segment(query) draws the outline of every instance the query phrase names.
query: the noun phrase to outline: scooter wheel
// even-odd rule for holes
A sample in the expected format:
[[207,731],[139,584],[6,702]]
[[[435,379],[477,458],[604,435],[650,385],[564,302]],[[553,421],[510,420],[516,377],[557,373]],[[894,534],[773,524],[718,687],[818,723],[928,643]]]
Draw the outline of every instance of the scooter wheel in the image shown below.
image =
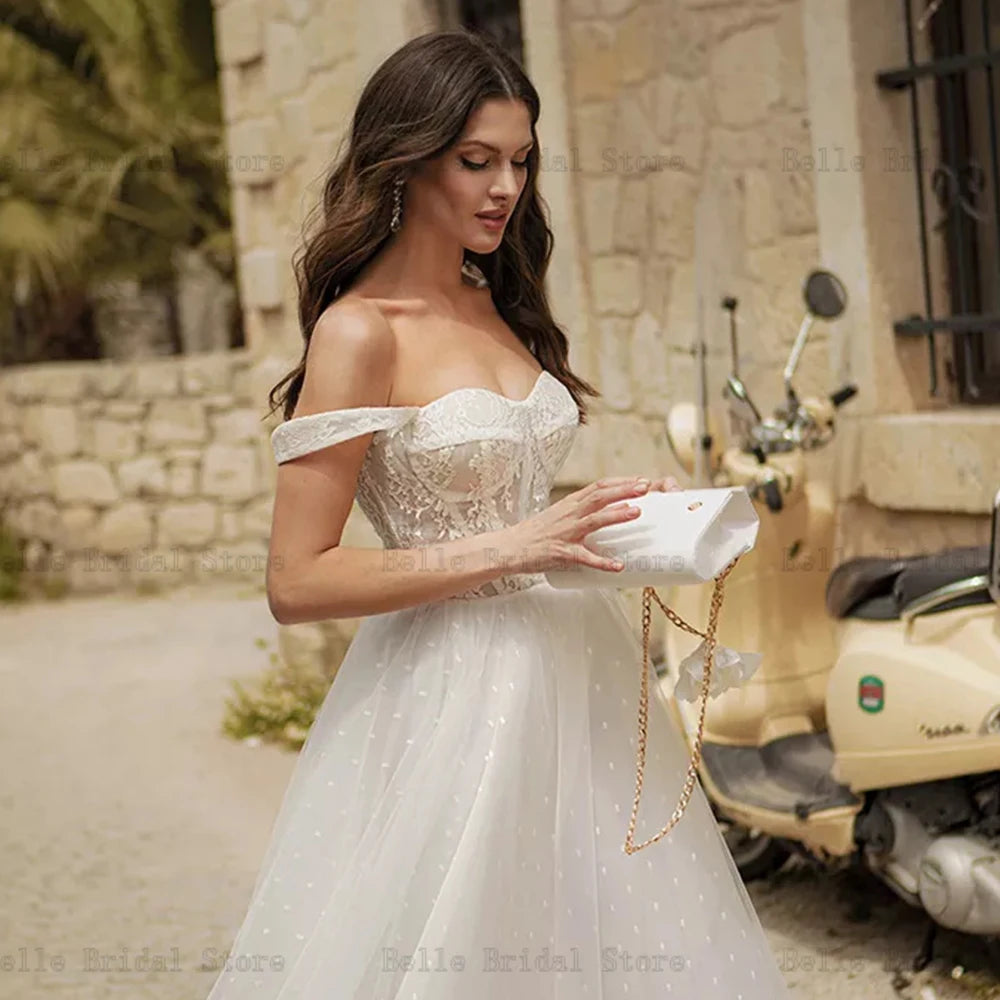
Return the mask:
[[716,811],[716,818],[721,832],[742,878],[746,881],[765,878],[780,869],[792,854],[782,841],[767,834],[752,830],[723,818]]

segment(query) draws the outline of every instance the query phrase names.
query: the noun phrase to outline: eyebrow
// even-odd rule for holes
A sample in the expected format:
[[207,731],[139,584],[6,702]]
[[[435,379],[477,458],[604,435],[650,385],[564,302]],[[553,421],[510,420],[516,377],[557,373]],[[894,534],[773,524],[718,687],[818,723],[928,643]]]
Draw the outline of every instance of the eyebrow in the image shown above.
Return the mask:
[[[460,145],[468,145],[473,144],[481,146],[495,153],[500,154],[502,151],[498,148],[481,140],[471,139],[465,141]],[[532,140],[517,149],[518,152],[534,145],[534,141]]]

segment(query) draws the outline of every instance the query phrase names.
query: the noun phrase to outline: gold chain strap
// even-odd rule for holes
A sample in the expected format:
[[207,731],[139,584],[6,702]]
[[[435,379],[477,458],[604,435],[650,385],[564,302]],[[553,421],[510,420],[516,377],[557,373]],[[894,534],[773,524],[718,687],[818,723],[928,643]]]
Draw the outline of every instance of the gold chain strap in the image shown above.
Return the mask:
[[[635,796],[623,850],[629,856],[654,843],[670,832],[683,815],[694,789],[700,762],[705,718],[710,688],[712,669],[716,645],[716,629],[723,600],[725,580],[739,560],[737,556],[715,579],[707,628],[704,633],[690,625],[663,603],[653,587],[644,587],[642,597],[643,653],[638,720],[637,766]],[[655,600],[668,619],[683,630],[706,640],[705,665],[700,694],[701,702],[697,732],[685,781],[676,807],[669,821],[657,834],[636,846],[633,841],[644,776],[648,714],[649,639],[651,612],[651,598]]]

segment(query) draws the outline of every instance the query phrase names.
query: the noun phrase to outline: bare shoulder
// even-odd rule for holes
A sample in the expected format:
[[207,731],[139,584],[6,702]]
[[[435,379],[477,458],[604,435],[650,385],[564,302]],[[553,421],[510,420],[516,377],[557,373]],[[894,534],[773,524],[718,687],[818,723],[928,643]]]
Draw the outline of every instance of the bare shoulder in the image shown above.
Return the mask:
[[388,398],[396,357],[396,341],[392,328],[377,305],[363,299],[339,299],[324,310],[314,326],[310,337],[306,361],[306,371],[302,394],[302,410],[357,406],[383,406]]
[[310,356],[339,357],[343,360],[351,359],[356,363],[390,366],[394,363],[396,342],[392,328],[381,309],[373,301],[357,298],[347,298],[336,301],[326,308],[315,324],[310,340]]

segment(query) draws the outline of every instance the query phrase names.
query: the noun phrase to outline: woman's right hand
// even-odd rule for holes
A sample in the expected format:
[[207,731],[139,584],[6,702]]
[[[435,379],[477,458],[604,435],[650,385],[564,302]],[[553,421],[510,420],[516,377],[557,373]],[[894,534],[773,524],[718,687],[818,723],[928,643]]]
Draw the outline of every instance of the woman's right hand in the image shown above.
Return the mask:
[[583,539],[596,529],[607,525],[629,521],[639,515],[639,508],[628,503],[628,499],[644,495],[649,489],[649,481],[641,477],[615,477],[600,479],[564,497],[543,511],[505,530],[514,551],[515,572],[537,572],[583,566],[619,573],[624,565],[612,558],[599,555],[583,544]]

